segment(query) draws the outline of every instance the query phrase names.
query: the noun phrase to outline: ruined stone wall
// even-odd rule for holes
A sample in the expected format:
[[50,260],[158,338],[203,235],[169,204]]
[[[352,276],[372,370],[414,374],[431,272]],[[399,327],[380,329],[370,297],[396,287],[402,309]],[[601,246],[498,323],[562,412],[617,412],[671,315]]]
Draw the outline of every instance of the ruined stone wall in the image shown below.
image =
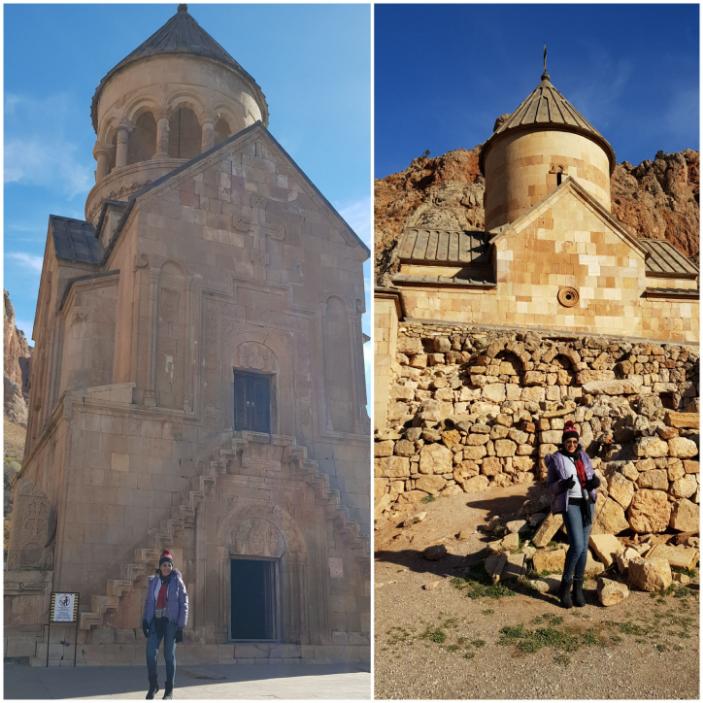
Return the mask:
[[[578,422],[584,444],[604,480],[598,507],[599,523],[604,531],[662,531],[674,523],[688,530],[696,522],[699,502],[697,405],[698,389],[698,351],[690,347],[590,336],[569,336],[456,325],[427,325],[406,322],[399,324],[395,372],[390,389],[386,426],[377,427],[375,450],[375,500],[377,516],[396,502],[416,502],[430,495],[448,495],[545,478],[544,456],[556,451],[566,419]],[[599,445],[603,439],[613,438],[609,444]]]

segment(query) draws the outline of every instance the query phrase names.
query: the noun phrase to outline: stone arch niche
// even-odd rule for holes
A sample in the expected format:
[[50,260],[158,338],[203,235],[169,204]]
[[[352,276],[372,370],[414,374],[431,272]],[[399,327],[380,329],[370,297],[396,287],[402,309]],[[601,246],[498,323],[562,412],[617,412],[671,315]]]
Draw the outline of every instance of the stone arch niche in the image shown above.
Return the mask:
[[153,114],[149,111],[144,111],[139,114],[134,122],[134,126],[129,135],[127,153],[127,164],[131,164],[148,160],[154,157],[156,149],[157,126]]
[[493,363],[498,365],[497,374],[500,381],[506,383],[524,385],[525,370],[523,362],[514,352],[506,349],[499,352],[494,359]]
[[224,117],[219,117],[215,123],[214,128],[214,143],[218,144],[226,140],[232,133],[231,129],[227,121]]
[[178,105],[171,113],[169,117],[168,152],[169,157],[190,159],[200,153],[202,142],[202,127],[195,112],[187,105]]
[[215,503],[208,505],[208,522],[217,521],[215,540],[207,545],[207,565],[218,563],[218,579],[207,578],[201,605],[206,621],[221,623],[215,636],[221,641],[228,638],[230,565],[232,558],[271,559],[276,562],[277,582],[276,586],[277,616],[276,638],[283,643],[297,644],[310,642],[315,637],[311,630],[315,622],[314,612],[323,605],[313,598],[308,584],[309,556],[303,534],[291,515],[280,505],[250,500],[245,497],[230,497],[226,487],[223,495],[218,496]]
[[353,432],[355,428],[355,415],[354,382],[350,328],[346,307],[341,299],[333,296],[327,299],[324,313],[323,326],[324,361],[324,378],[328,429],[337,432]]
[[172,262],[166,262],[159,273],[157,306],[155,382],[157,398],[157,404],[161,407],[182,410],[184,406],[185,392],[185,350],[187,295],[186,277],[180,266]]

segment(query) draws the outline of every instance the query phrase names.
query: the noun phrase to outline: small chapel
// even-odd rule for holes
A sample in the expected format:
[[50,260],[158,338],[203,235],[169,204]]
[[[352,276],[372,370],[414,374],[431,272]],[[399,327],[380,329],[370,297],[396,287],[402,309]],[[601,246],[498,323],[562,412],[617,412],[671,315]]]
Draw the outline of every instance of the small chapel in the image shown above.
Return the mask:
[[370,251],[270,132],[267,98],[253,77],[179,5],[176,14],[101,78],[91,102],[94,133],[95,184],[87,196],[84,220],[50,214],[33,335],[35,349],[25,458],[15,490],[13,519],[5,575],[5,656],[29,656],[57,664],[72,633],[54,629],[46,652],[50,592],[78,593],[77,654],[78,664],[141,664],[145,647],[140,625],[147,576],[154,573],[161,549],[170,548],[190,594],[190,617],[178,662],[369,661],[369,419],[366,408],[361,317],[364,310],[363,264]]
[[[501,115],[481,149],[479,164],[485,179],[485,229],[481,231],[454,231],[431,229],[409,219],[398,243],[399,270],[392,278],[392,293],[405,319],[503,325],[689,343],[698,343],[699,296],[698,267],[663,239],[633,237],[611,213],[610,178],[617,162],[612,146],[555,87],[548,72],[545,65],[538,85],[511,114]],[[388,300],[389,291],[381,291],[380,300]]]

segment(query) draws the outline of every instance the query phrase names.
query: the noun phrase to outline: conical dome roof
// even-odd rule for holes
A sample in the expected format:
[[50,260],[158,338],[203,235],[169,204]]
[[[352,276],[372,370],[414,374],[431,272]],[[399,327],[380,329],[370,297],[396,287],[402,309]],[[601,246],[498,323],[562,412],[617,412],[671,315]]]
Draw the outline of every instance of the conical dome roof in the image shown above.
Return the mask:
[[180,3],[176,14],[153,34],[109,71],[102,79],[96,90],[92,100],[91,111],[93,126],[97,131],[97,105],[102,88],[112,76],[127,66],[135,62],[152,56],[168,54],[186,54],[204,57],[229,67],[251,82],[261,102],[265,116],[264,122],[267,122],[267,105],[263,92],[251,75],[217,42],[202,28],[188,12],[188,6]]
[[480,168],[483,173],[484,157],[491,145],[505,134],[521,131],[560,130],[574,132],[590,138],[601,146],[608,156],[611,174],[616,164],[614,150],[608,142],[576,109],[557,89],[552,83],[546,69],[542,75],[540,83],[522,102],[513,113],[500,121],[493,134],[483,146],[480,155]]

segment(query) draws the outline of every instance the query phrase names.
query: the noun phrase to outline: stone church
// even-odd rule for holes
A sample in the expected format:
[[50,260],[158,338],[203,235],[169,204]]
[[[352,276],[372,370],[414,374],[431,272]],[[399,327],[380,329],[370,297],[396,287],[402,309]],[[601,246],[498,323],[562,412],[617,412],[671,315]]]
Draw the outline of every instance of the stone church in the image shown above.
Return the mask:
[[[543,479],[545,456],[557,449],[566,418],[579,422],[584,446],[601,446],[600,437],[613,438],[602,466],[609,490],[626,480],[631,500],[611,500],[604,485],[598,508],[599,528],[614,533],[640,526],[638,501],[649,501],[652,473],[638,479],[638,471],[660,471],[655,498],[661,508],[654,532],[697,530],[699,497],[698,450],[699,268],[665,240],[633,237],[611,213],[610,178],[616,163],[613,147],[553,85],[545,64],[539,83],[511,114],[501,115],[480,151],[479,164],[485,179],[485,230],[472,232],[454,226],[441,201],[425,202],[407,219],[396,246],[395,273],[385,275],[375,294],[375,508],[377,516],[401,503]],[[627,463],[635,470],[623,475]]]
[[[361,318],[364,308],[362,264],[370,252],[268,130],[269,109],[260,85],[179,5],[176,15],[101,78],[90,109],[95,133],[95,184],[87,197],[84,220],[50,215],[33,335],[36,344],[25,459],[15,495],[15,509],[5,576],[5,656],[44,656],[49,591],[79,591],[78,663],[142,663],[144,642],[139,629],[146,576],[154,572],[161,548],[172,549],[189,591],[192,611],[179,661],[369,660],[369,425],[364,387]],[[51,661],[63,654],[52,634]]]

